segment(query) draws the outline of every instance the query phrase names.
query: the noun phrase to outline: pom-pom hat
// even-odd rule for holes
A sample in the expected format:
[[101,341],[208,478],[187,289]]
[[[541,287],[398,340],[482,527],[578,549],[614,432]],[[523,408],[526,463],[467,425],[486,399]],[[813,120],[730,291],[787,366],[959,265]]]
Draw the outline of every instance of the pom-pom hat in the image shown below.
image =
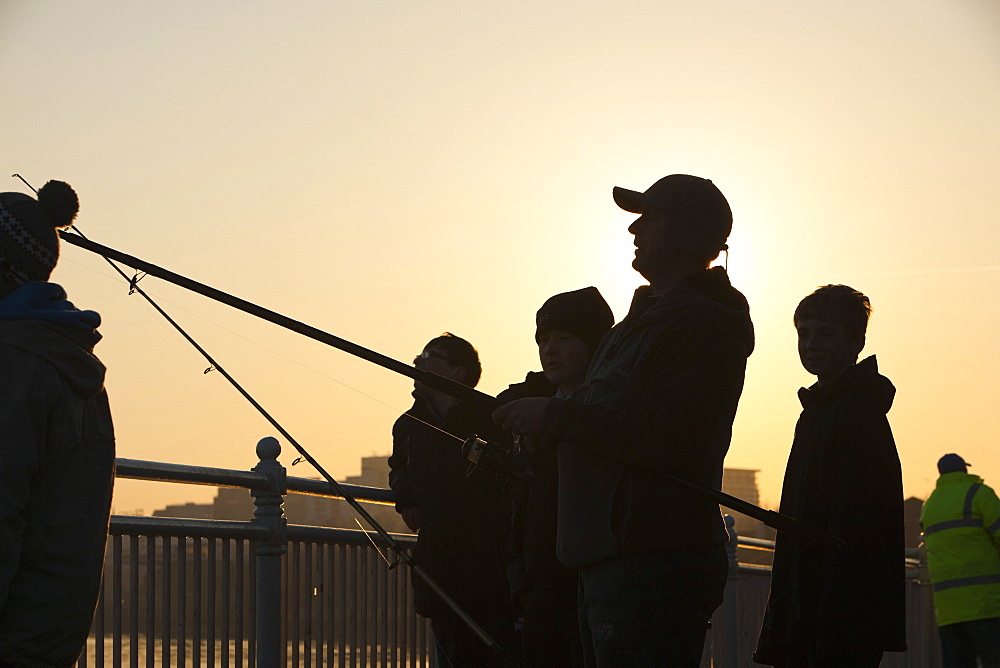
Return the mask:
[[9,289],[29,281],[47,281],[59,258],[59,244],[56,230],[71,225],[79,209],[78,197],[69,185],[60,181],[49,181],[38,191],[37,200],[25,194],[13,192],[0,193],[0,282]]

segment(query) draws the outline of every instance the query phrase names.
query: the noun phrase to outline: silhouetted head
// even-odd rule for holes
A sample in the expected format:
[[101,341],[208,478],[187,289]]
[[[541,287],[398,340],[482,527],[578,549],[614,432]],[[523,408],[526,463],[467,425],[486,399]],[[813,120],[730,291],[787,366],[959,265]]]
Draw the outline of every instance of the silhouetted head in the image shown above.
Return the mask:
[[[482,370],[478,352],[469,342],[448,332],[445,332],[426,344],[421,354],[414,362],[418,366],[444,376],[449,377],[470,387],[475,387],[479,382]],[[432,368],[435,364],[446,366],[440,368]]]
[[682,174],[673,174],[660,179],[645,191],[641,192],[615,187],[612,192],[616,204],[624,210],[642,215],[628,229],[635,236],[636,254],[633,266],[637,271],[652,282],[651,274],[659,273],[661,265],[671,262],[672,255],[679,255],[695,259],[706,266],[728,247],[726,242],[732,229],[733,218],[731,209],[725,197],[711,180]]
[[596,287],[590,287],[549,297],[537,313],[535,337],[544,374],[552,382],[556,384],[565,395],[571,394],[583,383],[592,357],[601,338],[614,324],[614,314]]
[[943,475],[947,473],[958,472],[967,472],[967,467],[971,465],[956,453],[950,453],[941,457],[937,464],[939,474]]
[[800,361],[806,370],[817,376],[820,385],[830,382],[855,363],[865,344],[865,334],[869,317],[872,309],[869,300],[864,294],[844,285],[827,285],[819,288],[801,301],[793,314],[793,322],[797,330]]
[[830,284],[818,288],[799,303],[793,315],[793,324],[798,324],[799,320],[810,318],[836,322],[843,326],[848,336],[855,337],[865,335],[872,309],[869,298],[862,293],[846,285],[834,285]]
[[552,330],[560,330],[580,337],[592,355],[601,338],[614,324],[614,316],[612,310],[596,287],[589,287],[555,295],[549,298],[536,313],[536,326],[535,339],[537,343],[540,336]]
[[70,186],[60,181],[49,181],[38,191],[37,199],[22,193],[10,192],[0,194],[0,297],[5,296],[24,283],[31,281],[47,281],[57,263],[59,255],[59,244],[56,230],[71,225],[79,209],[79,202],[76,194]]

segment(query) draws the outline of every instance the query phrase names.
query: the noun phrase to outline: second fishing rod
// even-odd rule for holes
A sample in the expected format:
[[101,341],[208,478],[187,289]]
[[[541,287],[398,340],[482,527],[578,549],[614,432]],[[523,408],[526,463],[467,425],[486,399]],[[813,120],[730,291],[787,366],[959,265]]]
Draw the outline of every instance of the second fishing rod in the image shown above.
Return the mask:
[[[397,557],[411,569],[475,635],[494,651],[501,655],[507,651],[496,642],[413,558],[370,514],[367,510],[332,477],[322,466],[211,354],[196,341],[137,284],[142,277],[137,274],[131,279],[108,255],[101,254],[111,267],[130,284],[129,294],[138,293],[190,344],[203,356],[210,365],[206,371],[217,371],[261,414],[326,481],[338,495],[346,501],[354,510],[386,543],[396,553]],[[81,240],[88,241],[78,229],[73,227]]]
[[[455,381],[401,362],[311,326],[117,250],[67,232],[59,232],[63,241],[116,261],[242,311],[273,323],[413,379],[471,405],[492,411],[499,406],[496,398]],[[671,484],[710,498],[719,504],[758,520],[779,531],[783,531],[808,541],[835,549],[842,547],[843,541],[817,528],[804,524],[796,519],[752,504],[715,489],[645,467],[646,471]],[[464,449],[472,454],[488,451],[496,456],[503,456],[503,451],[491,448],[489,443],[469,435]],[[616,463],[635,466],[622,462]]]

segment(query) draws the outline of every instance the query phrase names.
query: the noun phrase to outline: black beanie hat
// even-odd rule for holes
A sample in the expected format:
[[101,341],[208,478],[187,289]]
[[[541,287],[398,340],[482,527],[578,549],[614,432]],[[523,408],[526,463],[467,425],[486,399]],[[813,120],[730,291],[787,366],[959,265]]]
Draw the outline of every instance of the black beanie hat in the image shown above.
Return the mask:
[[10,288],[28,281],[47,281],[56,265],[59,254],[59,245],[56,229],[71,225],[79,209],[77,195],[69,185],[60,181],[49,181],[37,192],[37,200],[25,194],[14,192],[0,193],[0,283]]
[[569,332],[583,340],[589,351],[593,352],[601,338],[615,323],[613,312],[596,287],[591,286],[586,288],[559,294],[549,298],[536,313],[536,341],[541,334],[554,330]]

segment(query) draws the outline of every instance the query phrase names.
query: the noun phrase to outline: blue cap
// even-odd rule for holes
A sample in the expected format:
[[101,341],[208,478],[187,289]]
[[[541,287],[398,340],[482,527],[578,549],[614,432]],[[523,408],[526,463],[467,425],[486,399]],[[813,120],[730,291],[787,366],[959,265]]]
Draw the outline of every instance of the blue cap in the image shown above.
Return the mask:
[[945,454],[939,461],[937,465],[940,474],[944,474],[954,472],[967,472],[967,467],[971,465],[956,453]]

